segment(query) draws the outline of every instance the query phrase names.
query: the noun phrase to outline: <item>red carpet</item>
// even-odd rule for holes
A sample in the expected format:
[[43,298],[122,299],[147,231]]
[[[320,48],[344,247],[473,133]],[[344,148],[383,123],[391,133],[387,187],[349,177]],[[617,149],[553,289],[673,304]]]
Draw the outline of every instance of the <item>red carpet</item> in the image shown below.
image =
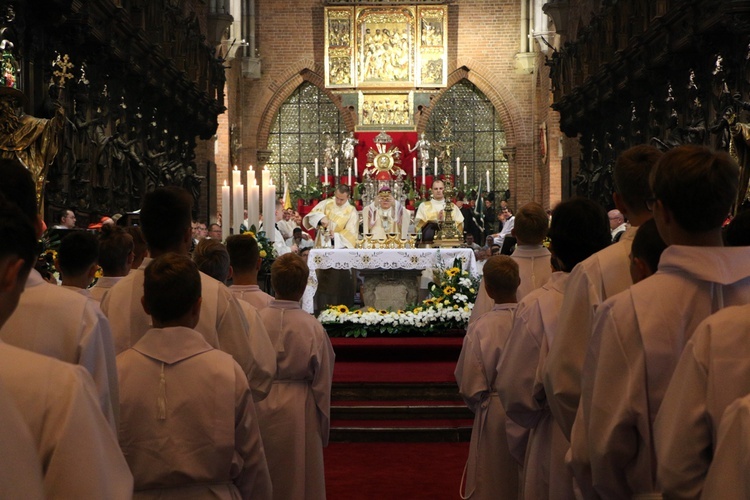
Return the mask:
[[333,383],[339,383],[363,382],[376,383],[404,382],[415,383],[436,383],[455,382],[454,372],[456,364],[456,360],[450,361],[418,362],[409,363],[376,361],[372,362],[351,362],[337,361],[334,366]]
[[325,460],[327,499],[332,500],[370,500],[423,499],[438,500],[459,498],[459,486],[470,443],[331,443],[324,451]]

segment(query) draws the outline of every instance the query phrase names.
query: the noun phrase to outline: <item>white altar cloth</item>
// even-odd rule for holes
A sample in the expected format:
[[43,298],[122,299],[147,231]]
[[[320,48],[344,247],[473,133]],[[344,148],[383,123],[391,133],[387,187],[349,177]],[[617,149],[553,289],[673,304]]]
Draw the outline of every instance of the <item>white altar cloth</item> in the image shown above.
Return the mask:
[[455,258],[460,258],[462,262],[462,269],[468,271],[473,275],[479,274],[474,251],[467,248],[431,248],[426,249],[314,249],[310,251],[307,262],[310,270],[308,284],[302,299],[302,308],[310,313],[314,313],[314,298],[318,285],[316,270],[321,269],[396,269],[421,270],[438,267],[441,261],[445,268],[451,267]]

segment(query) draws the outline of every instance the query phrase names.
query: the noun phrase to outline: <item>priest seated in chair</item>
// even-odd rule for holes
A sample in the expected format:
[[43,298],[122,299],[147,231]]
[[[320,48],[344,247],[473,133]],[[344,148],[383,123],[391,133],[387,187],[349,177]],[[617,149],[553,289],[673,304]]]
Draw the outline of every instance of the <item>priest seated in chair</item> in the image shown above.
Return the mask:
[[[432,199],[420,204],[415,217],[415,227],[417,232],[421,234],[421,241],[424,243],[431,243],[445,218],[445,214],[446,202],[444,194],[445,186],[443,180],[435,180],[432,185],[431,191]],[[450,201],[452,208],[452,217],[455,222],[460,235],[463,231],[463,225],[464,219],[459,208]]]
[[380,188],[376,199],[363,210],[363,233],[372,235],[374,240],[385,239],[391,235],[395,235],[400,239],[408,239],[409,225],[412,212],[404,208],[402,204],[395,200],[393,196],[389,185],[385,185]]

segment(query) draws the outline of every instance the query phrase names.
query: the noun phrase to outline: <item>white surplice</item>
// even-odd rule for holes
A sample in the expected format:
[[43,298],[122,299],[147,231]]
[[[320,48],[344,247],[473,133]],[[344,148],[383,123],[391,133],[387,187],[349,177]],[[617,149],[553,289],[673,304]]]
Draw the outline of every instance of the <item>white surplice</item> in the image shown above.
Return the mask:
[[732,403],[725,412],[720,422],[717,445],[712,462],[707,474],[701,497],[702,500],[745,500],[750,498],[750,445],[750,396],[745,396]]
[[130,499],[132,495],[132,476],[121,452],[114,432],[102,414],[94,385],[87,371],[82,367],[63,362],[0,342],[0,382],[4,385],[28,427],[42,465],[44,490],[47,498],[74,499]]
[[560,308],[566,290],[565,286],[570,274],[556,271],[546,284],[530,293],[519,303],[512,328],[498,366],[496,384],[501,401],[509,418],[526,428],[531,429],[524,464],[523,494],[527,500],[574,499],[572,478],[565,464],[565,457],[569,444],[550,412],[541,375],[550,345],[554,345]]
[[271,499],[271,485],[253,401],[246,377],[240,366],[227,354],[211,347],[197,331],[182,326],[150,330],[130,349],[118,355],[117,359],[121,388],[121,420],[119,440],[134,477],[135,498],[218,498],[223,499],[248,498]]
[[258,285],[233,285],[228,288],[236,299],[240,300],[244,300],[258,310],[262,309],[269,305],[274,299],[274,297],[262,291]]
[[278,500],[315,499],[325,499],[325,481],[322,449],[328,442],[330,419],[330,395],[335,356],[329,338],[319,321],[301,308],[297,301],[274,300],[268,307],[258,312],[265,326],[277,354],[277,377],[267,398],[256,405],[263,440],[274,490],[274,498]]
[[[201,290],[202,302],[199,322],[195,329],[200,332],[211,346],[231,354],[249,377],[254,365],[248,334],[249,327],[240,306],[225,285],[201,272]],[[144,272],[146,267],[154,259],[146,258],[138,269],[132,271],[111,289],[106,295],[101,304],[101,310],[109,317],[115,343],[115,351],[119,354],[135,344],[151,327],[151,318],[144,311],[141,302],[143,294]],[[254,381],[249,379],[251,387],[255,389]]]
[[597,311],[590,348],[584,367],[581,402],[586,428],[588,457],[573,457],[574,461],[589,461],[595,490],[604,498],[629,498],[633,495],[651,493],[658,491],[652,436],[652,426],[665,392],[684,347],[699,323],[707,317],[725,306],[750,303],[750,248],[698,247],[672,245],[663,252],[657,273],[604,302]]
[[327,230],[334,232],[334,244],[335,248],[354,248],[358,239],[359,227],[359,218],[357,210],[349,201],[341,206],[336,205],[335,198],[330,198],[319,203],[303,218],[302,223],[305,229],[314,229],[318,230],[318,225],[325,216],[329,221]]
[[[541,245],[518,245],[511,256],[518,265],[521,282],[517,290],[516,296],[519,301],[532,291],[547,283],[552,273],[550,262],[551,255],[548,249]],[[494,302],[489,298],[482,282],[479,287],[477,298],[474,305],[469,322],[471,324],[482,315],[492,309]]]
[[238,302],[242,309],[246,317],[249,327],[249,339],[252,356],[252,364],[249,378],[254,381],[253,390],[253,397],[255,401],[259,401],[265,398],[269,392],[276,375],[276,353],[274,349],[264,325],[258,314],[257,309],[247,302],[238,299]]
[[91,298],[98,302],[101,302],[105,294],[116,284],[124,277],[111,277],[103,276],[97,280],[96,284],[89,289],[90,297]]
[[24,292],[15,311],[0,330],[0,338],[8,344],[67,362],[83,366],[93,378],[102,412],[115,431],[119,404],[118,387],[113,337],[108,320],[98,308],[96,302],[68,289],[47,283],[36,270],[32,270],[27,279]]
[[717,444],[717,431],[724,412],[733,401],[750,393],[750,305],[726,308],[709,317],[699,325],[685,347],[664,397],[654,425],[654,436],[658,466],[657,476],[663,492],[671,497],[695,498],[699,496]]
[[[439,200],[431,199],[420,204],[418,208],[414,219],[415,223],[415,230],[419,233],[427,222],[442,222],[445,217],[445,211],[446,199]],[[451,215],[456,224],[457,229],[461,234],[463,231],[464,217],[457,205],[451,203],[452,209]],[[443,218],[440,217],[441,210],[443,213]]]
[[631,227],[622,236],[618,242],[603,249],[581,262],[572,270],[566,287],[567,291],[561,307],[557,337],[560,341],[550,348],[543,374],[543,379],[550,408],[556,421],[561,427],[569,440],[578,407],[581,391],[580,382],[583,365],[592,331],[594,315],[598,306],[606,299],[625,290],[633,284],[629,269],[630,264],[629,255],[637,227]]
[[513,499],[518,497],[519,462],[512,456],[505,426],[511,424],[512,429],[519,432],[513,444],[526,438],[525,432],[508,421],[494,385],[498,361],[502,355],[503,347],[512,326],[515,303],[498,304],[469,328],[466,334],[455,371],[455,375],[461,396],[475,415],[465,473],[465,484],[462,494],[465,499]]
[[0,498],[9,499],[44,500],[41,461],[37,453],[37,447],[24,420],[11,396],[4,387],[0,382],[0,451]]

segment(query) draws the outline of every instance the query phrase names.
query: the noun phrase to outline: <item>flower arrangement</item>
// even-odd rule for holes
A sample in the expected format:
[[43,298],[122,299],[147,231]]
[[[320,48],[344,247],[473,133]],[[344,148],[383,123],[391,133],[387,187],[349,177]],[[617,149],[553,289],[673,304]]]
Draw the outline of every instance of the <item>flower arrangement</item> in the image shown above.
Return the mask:
[[291,195],[294,204],[301,199],[306,204],[315,199],[322,199],[322,187],[319,182],[309,182],[306,186],[300,185],[292,191]]
[[259,249],[259,255],[263,260],[260,271],[261,274],[270,274],[271,266],[277,256],[276,251],[272,243],[267,238],[265,231],[257,231],[254,225],[251,225],[250,230],[243,230],[243,227],[240,228],[240,234],[250,234],[257,241]]
[[430,296],[420,303],[399,311],[377,310],[371,307],[350,311],[346,305],[330,306],[317,317],[331,336],[358,337],[366,337],[370,335],[427,335],[457,329],[465,329],[478,292],[479,278],[462,269],[461,259],[455,259],[452,267],[446,269],[440,261],[433,274],[434,281],[428,286]]

